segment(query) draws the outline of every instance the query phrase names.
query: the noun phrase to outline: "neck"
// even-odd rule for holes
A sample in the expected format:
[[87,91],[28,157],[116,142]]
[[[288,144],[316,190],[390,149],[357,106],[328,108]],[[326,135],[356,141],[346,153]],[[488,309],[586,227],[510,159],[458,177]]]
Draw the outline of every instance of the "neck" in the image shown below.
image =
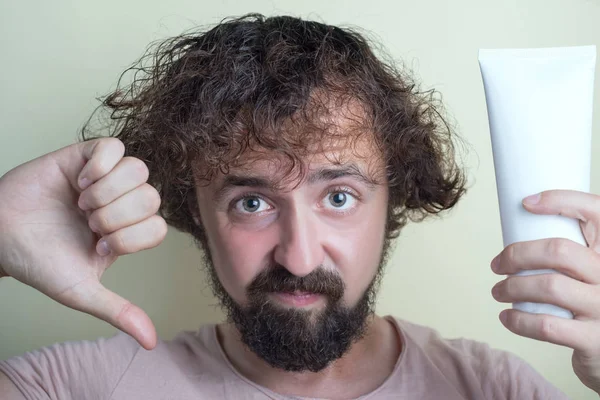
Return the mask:
[[219,341],[232,365],[244,376],[255,383],[280,394],[308,397],[345,398],[353,398],[370,392],[380,386],[393,371],[401,350],[402,343],[394,325],[386,319],[373,315],[368,318],[366,333],[362,339],[354,343],[346,354],[319,372],[289,372],[272,367],[250,350],[242,343],[239,331],[231,324],[222,324],[217,327]]

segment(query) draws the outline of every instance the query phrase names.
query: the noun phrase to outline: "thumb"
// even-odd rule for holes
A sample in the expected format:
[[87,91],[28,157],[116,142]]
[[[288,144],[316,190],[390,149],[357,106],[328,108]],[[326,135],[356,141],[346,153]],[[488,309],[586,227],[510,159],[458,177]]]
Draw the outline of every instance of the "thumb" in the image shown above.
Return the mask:
[[157,336],[155,328],[152,322],[146,313],[139,307],[106,288],[98,281],[85,280],[67,292],[63,293],[60,300],[70,307],[87,313],[103,320],[131,336],[143,347],[147,350],[153,349],[157,343]]

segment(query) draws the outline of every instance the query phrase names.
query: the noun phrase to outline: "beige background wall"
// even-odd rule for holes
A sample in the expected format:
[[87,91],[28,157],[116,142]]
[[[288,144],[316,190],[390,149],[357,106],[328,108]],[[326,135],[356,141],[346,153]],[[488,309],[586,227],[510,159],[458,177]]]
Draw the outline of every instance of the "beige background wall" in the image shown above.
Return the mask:
[[[501,279],[490,272],[489,262],[502,248],[501,233],[483,89],[477,62],[477,49],[483,47],[537,47],[600,44],[600,0],[543,0],[365,1],[353,0],[267,1],[105,0],[101,2],[56,0],[50,1],[4,1],[0,2],[0,175],[21,162],[74,142],[77,130],[98,102],[94,99],[112,89],[121,71],[139,56],[150,41],[176,34],[197,24],[214,24],[224,17],[255,11],[271,15],[285,13],[322,20],[328,23],[357,25],[372,32],[396,59],[401,59],[418,73],[424,88],[439,88],[463,136],[473,146],[466,160],[472,188],[459,205],[442,219],[410,226],[402,233],[383,285],[378,311],[435,327],[448,337],[465,336],[519,354],[574,399],[592,399],[597,397],[579,383],[571,369],[570,350],[516,336],[502,327],[496,315],[505,307],[491,299],[490,288]],[[159,248],[120,259],[105,275],[104,284],[143,307],[155,323],[162,338],[168,339],[181,329],[196,329],[201,323],[219,320],[221,315],[201,272],[200,257],[188,238],[172,230]],[[0,359],[56,342],[112,335],[114,327],[61,306],[11,279],[0,281]],[[596,78],[592,178],[592,192],[600,192],[600,79]]]

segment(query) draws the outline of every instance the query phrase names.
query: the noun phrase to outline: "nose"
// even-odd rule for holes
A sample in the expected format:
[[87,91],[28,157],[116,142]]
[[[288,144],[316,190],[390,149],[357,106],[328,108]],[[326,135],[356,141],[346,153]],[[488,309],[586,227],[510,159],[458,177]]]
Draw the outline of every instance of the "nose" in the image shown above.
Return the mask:
[[289,272],[296,276],[301,277],[305,276],[309,274],[323,263],[324,259],[324,251],[321,243],[319,231],[320,231],[318,217],[313,215],[310,210],[299,207],[289,209],[285,214],[280,216],[281,229],[280,232],[280,240],[274,251],[275,262],[286,268]]

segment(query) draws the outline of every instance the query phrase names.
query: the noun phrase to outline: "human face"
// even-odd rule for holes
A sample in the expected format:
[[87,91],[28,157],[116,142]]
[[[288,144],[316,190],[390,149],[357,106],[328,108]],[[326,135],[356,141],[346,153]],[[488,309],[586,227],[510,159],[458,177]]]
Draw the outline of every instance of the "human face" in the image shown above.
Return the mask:
[[[374,277],[380,264],[385,237],[388,194],[382,159],[366,137],[354,144],[352,152],[342,148],[313,156],[308,165],[306,177],[302,182],[289,182],[281,185],[282,171],[280,160],[252,155],[247,157],[250,161],[230,170],[227,175],[219,175],[209,185],[197,189],[200,215],[206,234],[212,262],[222,286],[237,304],[247,304],[247,287],[256,276],[271,265],[282,266],[294,276],[303,277],[320,268],[339,275],[344,283],[343,303],[348,306],[356,304]],[[271,293],[270,300],[281,307],[310,310],[323,308],[327,299],[322,295],[307,293]],[[329,160],[341,161],[340,165]]]
[[247,346],[271,366],[289,371],[320,371],[332,361],[342,356],[365,333],[367,316],[372,314],[377,280],[381,273],[386,245],[385,224],[387,213],[387,187],[383,184],[380,160],[373,154],[364,154],[370,142],[360,143],[363,154],[330,151],[313,157],[307,162],[308,172],[297,184],[282,179],[280,166],[273,159],[261,158],[248,161],[220,176],[208,187],[198,190],[199,208],[208,241],[205,245],[213,289]]

